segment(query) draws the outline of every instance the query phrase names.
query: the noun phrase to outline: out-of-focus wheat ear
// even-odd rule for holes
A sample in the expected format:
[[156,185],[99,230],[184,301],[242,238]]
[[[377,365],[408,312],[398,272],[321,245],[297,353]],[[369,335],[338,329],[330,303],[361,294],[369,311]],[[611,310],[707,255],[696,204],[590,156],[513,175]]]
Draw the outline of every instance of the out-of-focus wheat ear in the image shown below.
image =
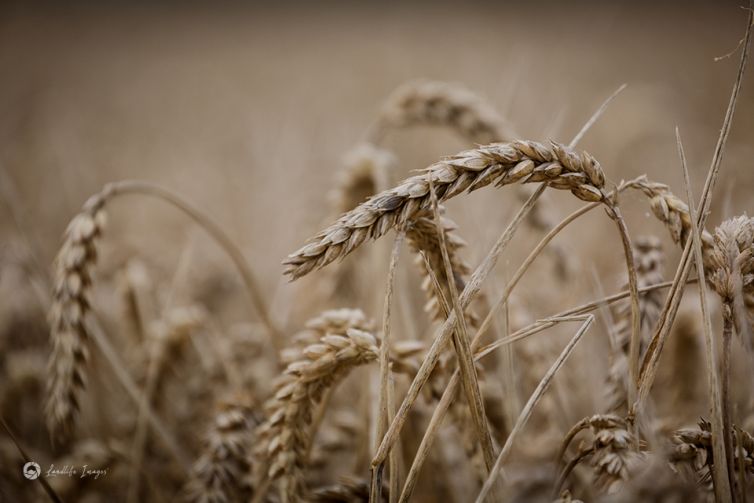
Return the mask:
[[[622,415],[626,413],[628,405],[627,401],[629,380],[628,371],[628,356],[631,333],[631,308],[629,303],[622,303],[616,311],[616,324],[615,328],[616,340],[616,349],[613,353],[606,384],[607,398],[607,412]],[[654,236],[639,236],[634,244],[634,259],[636,266],[638,287],[643,288],[663,281],[663,262],[664,258],[660,240]],[[641,336],[642,345],[640,349],[642,354],[651,335],[651,331],[659,318],[662,309],[663,297],[661,292],[655,290],[640,294],[639,301]]]
[[[695,482],[706,488],[707,492],[711,492],[713,460],[711,423],[700,418],[697,428],[686,428],[675,431],[672,436],[673,447],[668,456],[670,462],[674,469],[688,480]],[[742,470],[746,477],[754,475],[754,438],[750,433],[732,425],[731,430],[734,450],[733,465],[736,475]]]
[[191,477],[185,487],[186,501],[198,503],[229,503],[237,501],[247,501],[253,492],[248,474],[250,469],[251,451],[253,439],[253,428],[256,422],[253,415],[253,400],[246,393],[237,393],[219,402],[214,416],[205,436],[204,448],[193,466]]
[[556,495],[560,488],[576,465],[585,459],[590,458],[594,471],[594,480],[596,488],[609,494],[614,493],[628,480],[643,458],[643,454],[637,450],[638,441],[633,436],[632,429],[627,421],[619,416],[609,415],[595,415],[581,420],[566,436],[559,454],[559,459],[565,453],[569,444],[579,432],[589,428],[592,434],[591,442],[580,444],[579,453],[565,467],[559,478],[556,488]]
[[414,126],[436,126],[450,128],[470,142],[477,144],[485,144],[497,141],[507,141],[517,137],[512,127],[500,116],[492,105],[470,90],[458,84],[437,81],[417,80],[406,83],[394,91],[385,101],[380,111],[376,125],[370,132],[369,137],[377,144],[389,130]]
[[86,368],[90,349],[89,334],[86,327],[86,317],[89,310],[89,295],[92,285],[93,271],[97,258],[97,241],[104,228],[106,216],[103,208],[107,195],[99,194],[90,199],[79,214],[71,221],[65,233],[63,244],[55,260],[55,269],[53,299],[49,315],[52,347],[48,368],[47,395],[45,410],[47,426],[54,442],[63,442],[71,436],[79,406],[81,391],[86,387]]
[[546,182],[549,187],[571,191],[577,198],[590,202],[610,202],[603,191],[605,178],[599,163],[587,153],[578,153],[563,145],[556,143],[545,144],[529,141],[517,141],[509,143],[493,144],[465,151],[433,164],[418,175],[408,178],[394,188],[381,192],[342,216],[334,223],[312,238],[309,243],[293,253],[284,261],[286,274],[293,280],[303,276],[351,253],[368,239],[377,239],[396,226],[402,227],[431,208],[430,184],[439,203],[462,193],[480,188],[493,183],[498,186],[520,183]]

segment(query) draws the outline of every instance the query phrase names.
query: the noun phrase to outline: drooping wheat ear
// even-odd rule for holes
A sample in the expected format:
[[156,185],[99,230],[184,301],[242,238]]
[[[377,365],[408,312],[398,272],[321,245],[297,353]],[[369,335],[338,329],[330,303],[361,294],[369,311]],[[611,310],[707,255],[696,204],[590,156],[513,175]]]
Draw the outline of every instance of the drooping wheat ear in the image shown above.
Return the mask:
[[[629,381],[628,362],[629,345],[631,334],[631,307],[629,303],[622,303],[618,309],[616,315],[616,339],[607,381],[607,411],[612,414],[622,414],[627,412],[627,393]],[[634,243],[634,259],[636,266],[638,287],[641,288],[663,282],[663,253],[660,240],[654,236],[639,236]],[[640,294],[639,301],[642,342],[642,351],[661,312],[664,299],[661,292],[654,290]]]
[[86,385],[86,367],[89,354],[89,336],[85,321],[90,306],[89,301],[93,270],[97,259],[97,241],[103,230],[106,218],[103,206],[108,194],[102,193],[89,198],[81,211],[70,223],[65,233],[64,242],[55,260],[55,271],[53,300],[49,315],[52,349],[48,367],[47,398],[45,408],[47,426],[54,441],[64,441],[71,435],[79,403],[80,394]]
[[[393,169],[396,161],[393,155],[386,150],[367,144],[362,144],[349,153],[346,158],[346,169],[341,172],[339,182],[331,194],[331,205],[338,215],[353,209],[375,193],[380,184],[378,178],[385,177],[384,173]],[[425,309],[434,320],[440,321],[447,318],[420,253],[424,252],[433,271],[443,289],[444,298],[450,303],[450,294],[440,247],[440,239],[431,213],[427,211],[425,215],[418,216],[406,226],[406,235],[410,248],[415,254],[415,260],[423,276],[422,288],[427,298]],[[460,292],[465,285],[465,278],[470,272],[469,266],[460,258],[458,251],[467,244],[455,231],[458,226],[448,218],[443,218],[442,223],[449,257],[455,277],[455,282]],[[339,279],[336,283],[340,289],[344,280],[352,276],[352,270],[356,265],[351,265],[348,269],[338,268]],[[471,324],[478,321],[469,311]]]
[[279,480],[281,500],[286,503],[299,501],[304,493],[304,473],[307,455],[313,434],[308,427],[312,419],[315,407],[320,402],[325,391],[348,374],[352,368],[376,360],[378,356],[377,341],[371,333],[348,327],[343,333],[331,332],[320,339],[319,343],[304,348],[302,358],[289,364],[276,384],[276,392],[266,405],[267,419],[256,431],[261,451],[259,455],[265,459],[268,467],[267,476],[271,481]]
[[[711,423],[701,418],[697,428],[680,429],[673,434],[672,439],[674,446],[669,456],[670,461],[675,469],[701,484],[709,486],[712,481],[712,466],[714,462],[712,447]],[[734,467],[737,474],[742,467],[747,476],[754,474],[754,436],[739,428],[732,426],[731,430],[734,447]],[[741,440],[739,449],[739,436]]]
[[558,143],[544,144],[531,141],[517,141],[510,143],[494,144],[463,152],[434,164],[418,175],[408,178],[396,187],[376,195],[341,217],[335,223],[312,238],[311,242],[289,256],[285,261],[285,273],[294,280],[349,254],[369,238],[377,239],[395,226],[404,226],[418,215],[431,209],[430,182],[440,203],[465,191],[478,189],[494,182],[498,187],[514,183],[548,182],[551,187],[569,190],[580,199],[591,202],[608,200],[603,191],[605,180],[600,164],[589,154],[576,152]]
[[373,131],[373,137],[377,142],[388,129],[424,125],[449,127],[473,143],[482,144],[513,139],[516,135],[511,128],[496,111],[494,107],[476,94],[461,85],[443,82],[419,80],[406,83],[391,94],[386,100],[381,110],[376,127]]
[[[484,145],[489,143],[510,141],[518,137],[512,126],[500,116],[493,105],[472,91],[458,84],[436,81],[419,80],[405,83],[386,99],[373,132],[373,140],[378,143],[388,130],[413,126],[436,126],[449,128],[472,144]],[[557,223],[548,213],[541,201],[527,214],[527,223],[537,230],[547,231]],[[555,243],[548,249],[555,257],[559,275],[567,275],[569,266],[565,252]],[[520,185],[517,195],[523,203],[532,194]]]
[[559,460],[565,452],[572,439],[582,430],[590,427],[592,434],[592,441],[581,446],[579,454],[569,463],[560,478],[559,485],[561,486],[567,476],[580,461],[589,457],[594,470],[595,484],[600,490],[610,493],[616,492],[624,482],[628,480],[632,472],[642,458],[642,454],[636,450],[637,443],[626,420],[616,415],[609,415],[599,414],[583,419],[569,431],[564,441],[559,456]]
[[253,401],[247,394],[238,393],[233,396],[220,401],[216,413],[206,434],[204,448],[199,458],[194,464],[191,476],[186,486],[186,500],[198,503],[228,503],[238,501],[247,501],[252,493],[249,476],[254,419],[252,412]]
[[[685,202],[672,193],[667,185],[646,180],[640,180],[634,186],[643,192],[650,200],[650,205],[655,215],[667,228],[674,242],[684,246],[692,231],[691,218],[688,206]],[[705,270],[709,268],[709,253],[712,249],[713,241],[712,235],[705,230],[701,230],[701,239]]]

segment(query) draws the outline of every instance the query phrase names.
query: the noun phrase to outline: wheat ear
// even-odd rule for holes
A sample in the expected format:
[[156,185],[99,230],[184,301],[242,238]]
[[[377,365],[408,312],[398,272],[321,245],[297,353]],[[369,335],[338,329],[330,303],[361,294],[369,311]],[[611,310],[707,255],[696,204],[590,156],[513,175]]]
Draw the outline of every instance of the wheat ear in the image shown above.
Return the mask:
[[579,454],[567,465],[561,474],[556,485],[556,494],[559,492],[568,475],[579,462],[589,457],[594,470],[595,484],[599,489],[611,493],[617,491],[623,483],[629,479],[631,473],[643,455],[634,448],[638,443],[634,437],[629,423],[624,419],[615,415],[595,415],[583,419],[572,428],[566,436],[558,456],[559,461],[566,451],[569,444],[578,433],[586,428],[590,428],[592,433],[592,441],[581,446]]
[[[698,428],[691,428],[676,430],[672,436],[673,447],[668,458],[676,470],[686,475],[691,475],[696,482],[709,486],[712,481],[712,468],[714,461],[712,446],[712,440],[711,423],[701,418],[698,423]],[[754,436],[738,427],[731,426],[730,432],[734,443],[734,468],[736,472],[743,469],[746,475],[754,475]]]
[[495,111],[494,107],[476,94],[461,85],[437,81],[420,80],[409,82],[395,90],[386,100],[381,109],[377,124],[369,136],[377,143],[389,129],[423,125],[449,127],[472,143],[483,144],[511,139],[517,136],[510,125]]
[[[647,180],[641,180],[633,185],[643,192],[650,200],[650,205],[654,214],[667,228],[673,241],[684,247],[692,232],[692,225],[688,204],[671,192],[667,185]],[[705,269],[710,269],[709,256],[713,246],[713,236],[708,232],[704,230],[700,233]]]
[[252,412],[253,403],[249,396],[240,393],[219,402],[212,422],[206,433],[204,449],[195,463],[185,490],[187,500],[196,503],[226,503],[248,500],[252,490],[248,479],[250,467],[251,447],[253,436],[252,428],[255,422]]
[[88,200],[79,214],[70,223],[65,233],[64,242],[55,261],[55,280],[52,305],[49,316],[51,328],[52,351],[48,367],[47,398],[45,409],[47,425],[53,440],[63,441],[70,436],[79,404],[79,397],[86,384],[85,369],[89,354],[89,334],[85,324],[86,315],[90,308],[89,299],[93,271],[97,258],[97,241],[103,230],[106,217],[103,207],[107,197],[99,193]]
[[289,364],[276,385],[275,394],[266,405],[268,419],[257,429],[256,434],[264,451],[262,455],[267,458],[269,465],[267,476],[272,481],[279,480],[281,501],[286,502],[298,502],[304,492],[303,481],[307,452],[312,439],[308,426],[312,418],[315,407],[321,400],[324,392],[345,376],[354,367],[376,360],[378,356],[377,342],[373,334],[349,327],[344,333],[331,333],[321,338],[319,342],[304,349],[302,358]]
[[294,280],[349,254],[369,238],[377,239],[396,226],[403,226],[418,214],[431,209],[430,181],[439,202],[445,201],[467,190],[471,191],[493,183],[499,186],[515,183],[547,182],[550,187],[569,190],[580,199],[591,202],[606,200],[603,189],[605,181],[600,164],[588,153],[578,153],[558,143],[544,144],[531,141],[517,141],[510,143],[494,144],[463,152],[434,164],[418,175],[408,178],[396,187],[378,194],[348,213],[313,238],[311,242],[289,256],[285,261],[285,273]]

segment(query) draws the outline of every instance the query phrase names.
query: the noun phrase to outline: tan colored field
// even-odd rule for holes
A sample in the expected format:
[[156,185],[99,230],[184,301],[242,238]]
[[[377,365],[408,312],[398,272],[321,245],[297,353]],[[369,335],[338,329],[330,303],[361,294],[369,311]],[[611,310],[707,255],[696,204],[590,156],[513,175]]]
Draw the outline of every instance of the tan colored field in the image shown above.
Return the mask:
[[[273,5],[7,5],[0,7],[0,407],[0,501],[440,501],[743,501],[754,496],[754,416],[751,318],[754,313],[754,220],[747,218],[754,186],[754,90],[750,68],[738,83],[748,12],[733,2],[642,4],[627,2],[501,4],[327,4]],[[713,181],[704,231],[683,259],[709,172]],[[540,251],[538,243],[565,218],[589,203],[594,209],[563,229]],[[696,209],[689,207],[675,128],[682,139]],[[718,174],[710,168],[720,131],[730,128]],[[741,84],[732,121],[724,121],[735,83]],[[707,276],[703,310],[696,277]]]

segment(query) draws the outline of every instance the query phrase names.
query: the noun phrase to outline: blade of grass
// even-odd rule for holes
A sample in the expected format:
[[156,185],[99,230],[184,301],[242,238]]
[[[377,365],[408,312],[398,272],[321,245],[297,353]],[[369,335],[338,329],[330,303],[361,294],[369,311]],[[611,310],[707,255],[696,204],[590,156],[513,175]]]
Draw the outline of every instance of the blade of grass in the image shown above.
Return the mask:
[[501,471],[502,465],[510,452],[514,441],[519,433],[527,423],[535,406],[548,388],[553,378],[573,351],[585,333],[592,324],[594,320],[594,316],[590,314],[586,318],[582,325],[574,336],[569,342],[556,360],[542,379],[529,399],[501,450],[498,456],[492,471],[483,486],[475,502],[480,503],[484,502]]
[[727,461],[713,463],[712,471],[716,502],[732,502],[731,480],[732,472],[732,452],[728,452],[730,448],[726,440],[730,437],[725,432],[726,427],[724,417],[717,362],[715,343],[712,333],[712,326],[711,317],[707,303],[707,286],[704,276],[702,250],[699,229],[696,224],[697,218],[685,155],[679,131],[676,126],[676,138],[692,225],[692,234],[694,261],[699,280],[699,293],[703,323],[703,330],[706,349],[706,358],[708,377],[708,385],[710,390],[712,406],[711,426],[712,430],[712,447],[714,459]]

